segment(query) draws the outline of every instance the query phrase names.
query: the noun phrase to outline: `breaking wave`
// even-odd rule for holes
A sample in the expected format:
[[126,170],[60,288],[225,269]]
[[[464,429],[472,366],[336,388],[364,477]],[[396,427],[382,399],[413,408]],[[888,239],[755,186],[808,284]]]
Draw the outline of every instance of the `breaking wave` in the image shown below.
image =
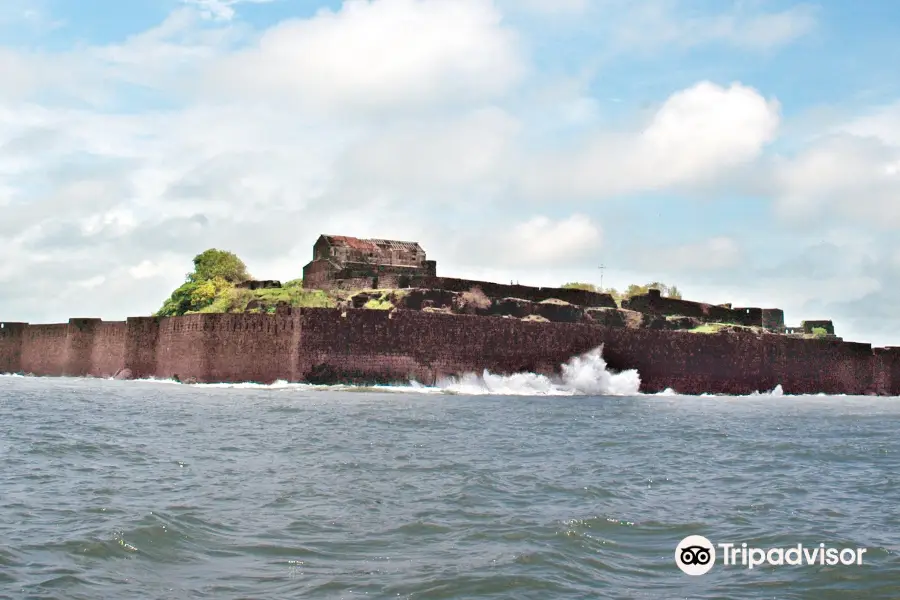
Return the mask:
[[602,346],[584,354],[574,357],[561,366],[561,375],[553,377],[527,372],[505,375],[495,374],[485,370],[482,374],[470,373],[455,377],[442,378],[431,387],[412,380],[408,384],[384,385],[317,385],[277,381],[271,384],[237,383],[185,384],[169,379],[142,379],[138,381],[213,388],[280,390],[293,389],[347,391],[410,392],[425,394],[499,395],[518,396],[540,396],[544,395],[567,396],[582,395],[639,396],[640,378],[637,370],[630,370],[619,373],[610,372],[602,355]]
[[[184,385],[201,388],[216,388],[273,391],[289,391],[293,390],[438,394],[526,396],[661,396],[665,397],[690,396],[669,388],[656,393],[644,394],[639,391],[641,380],[637,370],[628,370],[616,373],[609,370],[606,361],[602,358],[602,346],[573,358],[561,366],[561,375],[551,377],[529,372],[506,375],[495,374],[485,369],[481,374],[469,373],[459,376],[441,378],[432,387],[413,380],[405,384],[354,385],[350,384],[320,385],[304,383],[292,383],[281,380],[266,384],[248,382],[236,383],[184,383],[173,379],[149,378],[130,381],[159,384]],[[704,393],[698,397],[752,398],[757,397],[823,397],[827,394],[786,394],[779,383],[771,390],[757,391],[744,395]],[[0,378],[24,377],[22,374],[0,374]]]
[[[509,375],[497,375],[486,370],[480,375],[472,373],[457,377],[448,377],[439,380],[434,387],[445,392],[472,395],[581,395],[634,396],[639,395],[640,379],[637,370],[629,370],[618,373],[609,372],[606,361],[602,358],[602,348],[597,348],[587,353],[574,357],[561,366],[561,376],[553,377],[532,373],[520,373]],[[412,383],[414,387],[425,387]]]

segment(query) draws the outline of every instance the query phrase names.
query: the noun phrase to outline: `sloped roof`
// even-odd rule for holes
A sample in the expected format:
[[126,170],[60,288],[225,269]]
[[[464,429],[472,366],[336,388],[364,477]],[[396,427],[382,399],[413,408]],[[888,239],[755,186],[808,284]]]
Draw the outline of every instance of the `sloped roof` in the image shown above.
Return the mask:
[[413,242],[379,239],[369,239],[368,241],[373,243],[382,248],[393,250],[395,249],[399,250],[422,251],[421,247],[417,242]]
[[330,245],[335,246],[352,248],[357,250],[372,251],[378,251],[378,246],[371,241],[347,236],[323,235]]
[[347,236],[323,235],[330,245],[337,246],[348,247],[354,249],[364,251],[377,252],[381,250],[395,250],[424,251],[417,242],[402,241],[381,239],[363,239]]

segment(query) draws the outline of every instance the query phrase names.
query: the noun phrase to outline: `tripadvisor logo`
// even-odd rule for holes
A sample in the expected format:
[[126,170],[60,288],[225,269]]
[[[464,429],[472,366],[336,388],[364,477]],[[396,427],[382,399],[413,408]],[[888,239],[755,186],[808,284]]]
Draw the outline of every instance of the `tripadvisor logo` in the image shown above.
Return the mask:
[[751,570],[759,566],[838,565],[861,565],[866,548],[841,548],[827,547],[823,542],[816,546],[806,547],[801,544],[789,547],[763,548],[750,547],[746,544],[724,543],[714,544],[703,536],[693,535],[685,538],[677,545],[675,553],[675,562],[684,573],[694,576],[702,575],[710,571],[716,563],[718,547],[722,566],[740,566]]
[[676,563],[681,570],[687,574],[693,576],[702,575],[711,570],[715,563],[716,551],[714,546],[707,538],[697,535],[693,535],[685,538],[679,543],[676,549],[675,556]]

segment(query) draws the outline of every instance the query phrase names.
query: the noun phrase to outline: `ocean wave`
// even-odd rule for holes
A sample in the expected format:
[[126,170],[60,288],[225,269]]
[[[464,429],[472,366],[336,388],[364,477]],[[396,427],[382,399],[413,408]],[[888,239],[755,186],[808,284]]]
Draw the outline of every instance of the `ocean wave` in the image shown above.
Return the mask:
[[[610,371],[603,357],[602,346],[574,357],[561,366],[559,375],[551,376],[530,372],[523,372],[504,375],[485,370],[481,374],[471,373],[440,378],[434,385],[426,385],[414,380],[404,383],[368,385],[340,384],[325,385],[291,382],[279,380],[269,384],[247,382],[225,383],[186,383],[172,379],[150,377],[127,381],[171,385],[185,385],[198,388],[273,391],[285,391],[298,390],[314,392],[331,391],[364,393],[368,392],[464,395],[533,396],[634,396],[724,398],[749,398],[772,397],[807,398],[834,396],[846,397],[846,394],[785,394],[781,383],[769,390],[762,390],[742,395],[721,394],[717,393],[685,394],[670,388],[654,393],[639,392],[641,381],[639,372],[633,369],[620,372]],[[0,377],[23,377],[23,374],[0,374]]]
[[434,387],[444,391],[469,395],[517,395],[530,396],[551,395],[570,396],[574,395],[597,396],[632,396],[639,395],[640,377],[636,370],[629,370],[618,373],[611,372],[602,356],[602,346],[587,353],[574,357],[561,366],[561,375],[552,377],[534,373],[519,373],[508,375],[498,375],[486,370],[480,375],[472,373],[457,377],[441,378]]
[[148,378],[134,381],[211,388],[255,390],[317,390],[367,392],[389,392],[435,394],[528,396],[569,396],[580,395],[639,396],[640,378],[637,370],[629,370],[618,373],[611,372],[602,356],[602,346],[584,354],[574,357],[561,366],[561,373],[557,377],[527,372],[503,375],[484,370],[481,374],[473,373],[441,378],[432,387],[413,380],[406,384],[382,385],[317,385],[279,380],[270,384],[250,383],[197,383],[185,384],[172,379]]

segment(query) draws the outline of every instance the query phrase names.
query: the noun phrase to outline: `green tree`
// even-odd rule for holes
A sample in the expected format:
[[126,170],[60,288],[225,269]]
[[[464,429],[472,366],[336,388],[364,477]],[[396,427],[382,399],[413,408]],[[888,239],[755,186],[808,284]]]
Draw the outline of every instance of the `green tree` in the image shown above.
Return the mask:
[[575,289],[589,291],[594,292],[598,291],[597,287],[592,284],[588,283],[578,282],[571,282],[563,285],[561,289]]
[[192,309],[191,298],[196,289],[200,284],[189,281],[183,284],[173,292],[156,314],[163,317],[184,315]]
[[682,295],[676,286],[672,286],[659,282],[652,282],[645,285],[639,285],[633,284],[629,285],[624,294],[627,299],[633,296],[647,294],[649,289],[656,289],[660,290],[662,296],[677,299],[682,299]]
[[195,268],[187,277],[188,282],[201,282],[220,278],[231,283],[237,283],[251,278],[243,261],[231,252],[215,249],[208,249],[195,257],[193,261]]
[[169,299],[165,301],[161,309],[157,312],[157,316],[177,316],[199,311],[209,306],[226,291],[232,289],[233,285],[220,276],[206,281],[189,281],[183,284],[173,292]]
[[209,249],[193,257],[194,271],[186,275],[186,282],[177,288],[165,302],[156,316],[177,316],[199,311],[208,307],[234,287],[234,284],[250,278],[244,262],[233,253],[216,249]]

